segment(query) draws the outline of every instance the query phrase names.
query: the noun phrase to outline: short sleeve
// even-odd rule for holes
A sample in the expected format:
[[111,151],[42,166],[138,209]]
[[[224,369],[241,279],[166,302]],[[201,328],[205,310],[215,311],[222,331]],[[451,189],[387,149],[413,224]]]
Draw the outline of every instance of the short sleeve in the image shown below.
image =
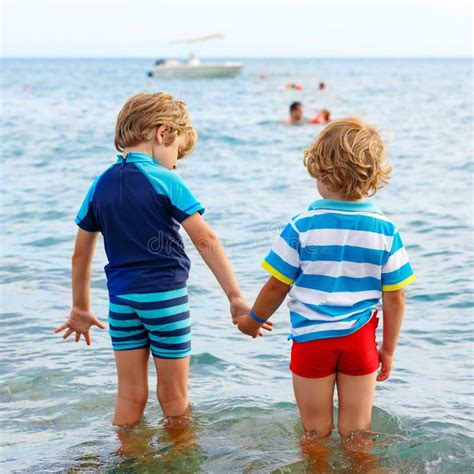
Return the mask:
[[82,229],[89,232],[98,232],[99,230],[93,208],[93,198],[95,189],[98,179],[98,177],[91,186],[83,201],[75,220],[75,223]]
[[408,258],[408,256],[399,233],[397,229],[393,238],[392,248],[386,261],[382,268],[382,291],[398,291],[416,280],[415,276]]
[[270,251],[262,263],[263,268],[274,277],[285,284],[292,285],[300,272],[300,256],[299,258],[300,246],[299,233],[293,222],[290,221],[275,241]]
[[172,184],[169,189],[169,196],[171,203],[173,217],[180,223],[198,211],[202,215],[205,210],[204,208],[195,197],[181,178],[173,172]]

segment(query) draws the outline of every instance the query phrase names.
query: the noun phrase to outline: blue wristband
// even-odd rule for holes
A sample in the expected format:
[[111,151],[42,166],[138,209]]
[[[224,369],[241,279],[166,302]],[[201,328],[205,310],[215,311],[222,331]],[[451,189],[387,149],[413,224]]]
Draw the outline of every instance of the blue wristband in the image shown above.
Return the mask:
[[252,319],[261,324],[262,324],[266,322],[266,320],[262,319],[257,316],[256,315],[253,311],[252,309],[249,313],[249,315]]

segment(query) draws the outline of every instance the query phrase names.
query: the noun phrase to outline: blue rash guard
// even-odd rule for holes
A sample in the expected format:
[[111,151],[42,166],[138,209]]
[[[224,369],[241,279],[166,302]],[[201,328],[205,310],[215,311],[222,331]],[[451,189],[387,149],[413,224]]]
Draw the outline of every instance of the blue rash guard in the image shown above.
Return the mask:
[[80,228],[89,232],[102,232],[108,263],[105,268],[110,296],[133,293],[147,293],[174,290],[185,286],[190,267],[190,261],[185,252],[183,243],[178,231],[182,221],[197,212],[203,213],[204,209],[178,175],[160,165],[149,155],[137,152],[127,153],[126,159],[119,155],[118,161],[95,179],[84,200],[75,221]]

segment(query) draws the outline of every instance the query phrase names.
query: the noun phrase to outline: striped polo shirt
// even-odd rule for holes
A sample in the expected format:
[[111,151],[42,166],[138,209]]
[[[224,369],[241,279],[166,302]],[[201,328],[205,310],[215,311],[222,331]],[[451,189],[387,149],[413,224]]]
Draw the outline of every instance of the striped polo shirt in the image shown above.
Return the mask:
[[108,260],[105,270],[110,295],[162,292],[185,287],[190,267],[190,261],[185,252],[184,245],[179,234],[180,223],[196,212],[203,213],[204,209],[183,181],[176,173],[160,165],[153,157],[143,153],[132,152],[123,157],[119,155],[116,162],[94,180],[82,204],[75,221],[80,228],[89,232],[101,232],[104,239],[104,245]]
[[369,321],[380,303],[382,292],[399,290],[415,280],[414,274],[397,227],[372,202],[351,202],[322,199],[314,202],[308,210],[292,218],[277,239],[262,265],[271,275],[285,284],[292,285],[288,295],[291,323],[290,339],[301,342],[348,335],[354,333]]

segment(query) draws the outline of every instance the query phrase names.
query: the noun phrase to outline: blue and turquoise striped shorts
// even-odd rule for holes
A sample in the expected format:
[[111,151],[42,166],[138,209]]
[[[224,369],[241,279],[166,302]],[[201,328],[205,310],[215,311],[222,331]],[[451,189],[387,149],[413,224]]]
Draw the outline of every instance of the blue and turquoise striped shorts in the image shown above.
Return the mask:
[[160,358],[182,358],[191,355],[191,331],[187,287],[164,292],[152,293],[127,294],[110,297],[109,316],[109,330],[112,340],[113,350],[118,351],[151,347],[152,356]]

